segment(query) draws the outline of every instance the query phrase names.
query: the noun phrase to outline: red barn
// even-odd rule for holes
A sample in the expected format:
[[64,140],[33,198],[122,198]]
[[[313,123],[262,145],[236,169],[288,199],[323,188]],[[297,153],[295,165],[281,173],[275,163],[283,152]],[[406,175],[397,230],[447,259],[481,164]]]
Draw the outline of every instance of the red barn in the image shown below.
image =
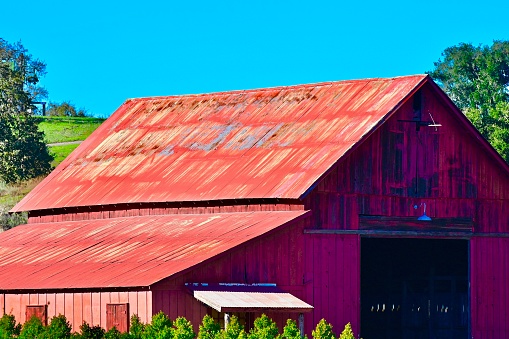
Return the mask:
[[286,318],[302,319],[307,335],[323,317],[339,332],[348,321],[363,338],[509,338],[509,224],[509,167],[430,78],[422,75],[384,79],[371,79],[198,95],[129,99],[37,187],[13,208],[13,212],[28,211],[29,223],[0,234],[0,314],[12,312],[21,323],[33,313],[44,319],[64,313],[75,329],[83,322],[127,330],[129,314],[137,313],[145,323],[161,309],[171,317],[184,316],[197,326],[206,313],[220,319],[235,313],[248,325],[263,311],[283,326]]

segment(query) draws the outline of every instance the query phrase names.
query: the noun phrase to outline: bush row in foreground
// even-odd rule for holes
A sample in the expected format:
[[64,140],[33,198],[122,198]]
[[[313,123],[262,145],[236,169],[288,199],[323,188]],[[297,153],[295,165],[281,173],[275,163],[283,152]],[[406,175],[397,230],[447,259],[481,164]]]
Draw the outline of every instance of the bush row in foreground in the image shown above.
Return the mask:
[[[240,323],[237,317],[232,316],[227,328],[223,330],[208,314],[204,317],[197,334],[193,330],[192,324],[182,316],[174,321],[170,320],[164,313],[160,312],[153,317],[151,323],[143,324],[137,315],[131,316],[131,324],[129,333],[121,333],[114,327],[107,331],[99,326],[91,326],[85,322],[80,327],[80,331],[72,333],[70,324],[63,315],[53,317],[48,326],[44,326],[38,318],[33,317],[22,325],[17,324],[13,315],[4,314],[0,319],[0,339],[135,339],[263,339],[302,339],[297,325],[294,320],[288,319],[282,333],[280,333],[275,322],[264,314],[255,320],[253,328],[246,330]],[[323,318],[312,332],[313,339],[355,339],[349,322],[338,338],[332,330],[332,326]]]

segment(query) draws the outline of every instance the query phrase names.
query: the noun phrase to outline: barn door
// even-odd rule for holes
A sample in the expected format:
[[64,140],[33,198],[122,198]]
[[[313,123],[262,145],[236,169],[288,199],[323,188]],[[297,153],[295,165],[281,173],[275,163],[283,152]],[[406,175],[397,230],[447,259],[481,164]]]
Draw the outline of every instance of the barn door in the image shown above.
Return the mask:
[[107,331],[114,327],[120,332],[124,333],[129,331],[129,303],[124,303],[122,304],[106,304],[106,311],[107,315],[106,319],[107,327]]
[[361,337],[368,339],[466,339],[468,335],[469,310],[468,289],[468,240],[380,238],[363,238],[361,245]]
[[443,277],[431,277],[428,279],[422,279],[406,280],[403,284],[402,307],[402,338],[445,338],[467,338],[468,328],[468,293],[467,282],[464,277],[445,276]]
[[45,327],[47,324],[47,305],[29,305],[27,306],[26,307],[26,321],[30,320],[33,316],[41,320],[42,323]]

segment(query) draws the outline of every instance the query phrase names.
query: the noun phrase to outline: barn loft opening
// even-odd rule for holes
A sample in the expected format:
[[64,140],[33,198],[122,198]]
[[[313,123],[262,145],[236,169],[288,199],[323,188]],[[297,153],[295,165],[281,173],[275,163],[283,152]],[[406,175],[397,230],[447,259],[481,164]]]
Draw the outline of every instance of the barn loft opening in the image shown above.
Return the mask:
[[363,238],[361,242],[361,336],[366,339],[402,338],[467,338],[469,314],[468,287],[468,240],[432,239],[399,239]]

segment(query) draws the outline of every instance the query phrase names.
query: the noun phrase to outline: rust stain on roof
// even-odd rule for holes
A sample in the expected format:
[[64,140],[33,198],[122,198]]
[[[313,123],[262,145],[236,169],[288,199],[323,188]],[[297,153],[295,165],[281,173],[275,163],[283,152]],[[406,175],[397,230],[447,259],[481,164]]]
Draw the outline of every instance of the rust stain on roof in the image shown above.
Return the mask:
[[328,169],[377,126],[404,100],[428,78],[423,75],[383,79],[370,79],[211,94],[133,99],[127,101],[36,188],[14,207],[12,211],[21,211],[80,206],[104,205],[122,203],[191,201],[208,200],[262,198],[300,198]]

